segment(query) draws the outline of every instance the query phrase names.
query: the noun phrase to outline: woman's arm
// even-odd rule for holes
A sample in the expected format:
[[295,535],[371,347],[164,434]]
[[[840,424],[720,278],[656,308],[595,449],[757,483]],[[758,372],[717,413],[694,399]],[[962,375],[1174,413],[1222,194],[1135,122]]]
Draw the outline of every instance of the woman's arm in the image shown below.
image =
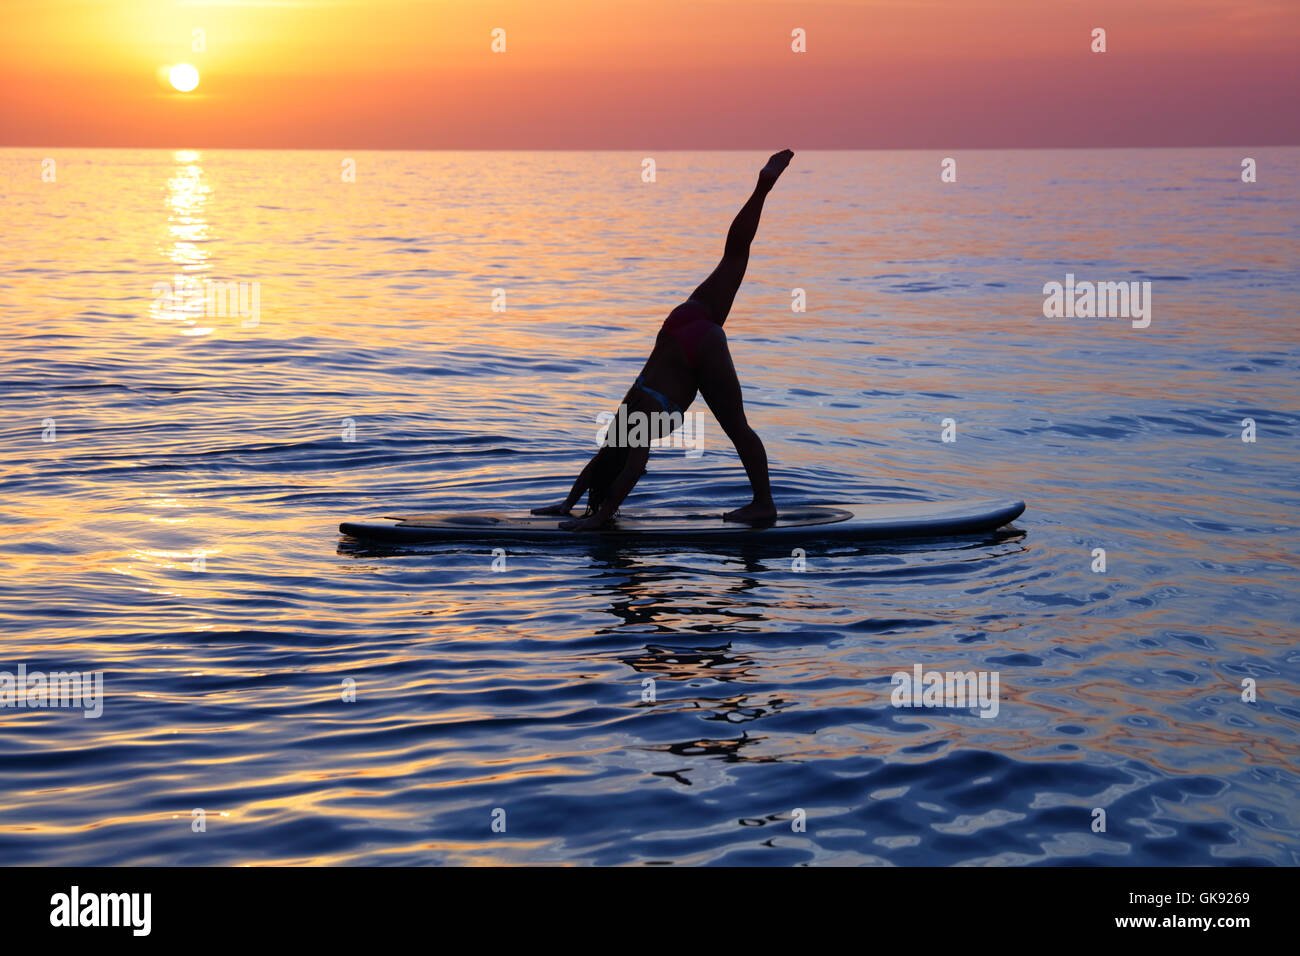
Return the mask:
[[647,445],[630,448],[625,466],[611,486],[608,494],[598,511],[586,517],[560,523],[561,527],[570,530],[592,530],[602,526],[610,521],[621,504],[644,473],[650,450]]
[[530,514],[537,515],[568,515],[576,504],[587,491],[590,484],[590,475],[595,463],[594,456],[580,473],[566,499],[561,504],[532,509]]

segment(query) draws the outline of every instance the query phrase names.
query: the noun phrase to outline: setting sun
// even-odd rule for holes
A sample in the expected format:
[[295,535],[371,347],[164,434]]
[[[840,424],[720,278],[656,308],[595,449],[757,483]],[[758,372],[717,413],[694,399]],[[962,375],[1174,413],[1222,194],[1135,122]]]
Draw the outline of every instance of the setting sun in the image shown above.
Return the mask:
[[175,89],[181,92],[190,92],[197,87],[199,80],[199,74],[197,69],[191,65],[182,63],[174,66],[170,69],[169,76],[170,82]]

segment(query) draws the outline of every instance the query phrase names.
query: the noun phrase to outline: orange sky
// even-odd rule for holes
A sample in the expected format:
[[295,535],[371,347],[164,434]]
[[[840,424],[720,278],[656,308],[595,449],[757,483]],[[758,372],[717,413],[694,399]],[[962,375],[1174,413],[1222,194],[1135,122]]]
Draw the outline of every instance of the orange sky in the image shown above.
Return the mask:
[[[515,0],[0,0],[0,145],[399,148],[809,148],[1298,144],[1300,132],[1300,4],[1295,0]],[[179,62],[195,64],[203,78],[194,94],[170,92],[158,82],[158,67]],[[1108,53],[1089,52],[1090,30],[1107,29]],[[808,53],[792,53],[789,38],[794,27],[806,29]],[[490,51],[492,28],[506,29],[506,53]],[[192,51],[192,30],[204,29],[206,51]]]

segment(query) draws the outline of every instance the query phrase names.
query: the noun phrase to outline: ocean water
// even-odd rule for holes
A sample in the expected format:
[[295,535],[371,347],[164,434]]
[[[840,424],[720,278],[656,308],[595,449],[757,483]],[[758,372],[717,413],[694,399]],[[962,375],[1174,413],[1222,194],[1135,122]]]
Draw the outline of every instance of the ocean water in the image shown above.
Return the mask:
[[[808,539],[802,571],[789,551],[753,546],[508,548],[499,566],[487,545],[368,548],[337,534],[341,519],[414,511],[526,509],[561,497],[650,346],[660,320],[709,272],[764,154],[657,153],[655,182],[641,180],[643,154],[0,150],[0,389],[0,671],[103,671],[103,711],[0,707],[0,864],[1300,864],[1300,657],[1297,634],[1300,149],[1246,149],[956,152],[958,182],[940,183],[938,153],[800,153],[771,196],[728,328],[752,423],[767,444],[778,505],[1018,496],[1029,510],[997,534],[849,547]],[[743,471],[718,427],[707,418],[703,455],[662,448],[625,508],[725,508],[748,500]],[[998,675],[999,709],[892,707],[892,674],[916,668]],[[1149,280],[1151,319],[1043,317],[1044,283]],[[202,294],[233,282],[246,308]],[[1244,156],[1257,160],[1258,182],[1240,182]]]

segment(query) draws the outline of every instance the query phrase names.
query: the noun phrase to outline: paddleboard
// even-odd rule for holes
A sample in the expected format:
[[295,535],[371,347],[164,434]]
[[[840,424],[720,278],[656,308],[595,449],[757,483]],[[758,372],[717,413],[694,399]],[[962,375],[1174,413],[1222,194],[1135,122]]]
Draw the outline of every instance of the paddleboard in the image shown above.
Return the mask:
[[688,541],[810,539],[870,540],[958,535],[988,531],[1010,523],[1025,510],[1024,502],[1010,499],[953,500],[949,501],[796,507],[782,512],[774,523],[758,526],[722,520],[721,514],[662,511],[621,513],[610,526],[597,530],[577,532],[559,528],[562,518],[547,516],[456,513],[391,516],[380,519],[341,523],[338,530],[346,535],[366,541],[415,542],[543,541],[553,543],[599,540],[677,540]]

